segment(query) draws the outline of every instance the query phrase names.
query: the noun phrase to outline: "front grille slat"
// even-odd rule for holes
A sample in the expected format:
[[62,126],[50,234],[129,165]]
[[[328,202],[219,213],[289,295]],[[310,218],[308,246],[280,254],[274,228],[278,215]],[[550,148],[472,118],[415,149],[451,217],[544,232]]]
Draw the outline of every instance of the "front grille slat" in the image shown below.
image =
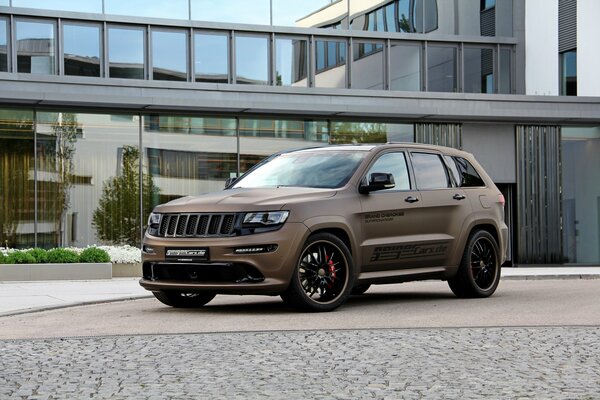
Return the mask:
[[236,214],[229,213],[225,214],[217,213],[185,213],[180,214],[163,214],[159,228],[158,237],[225,237],[234,235],[235,229]]

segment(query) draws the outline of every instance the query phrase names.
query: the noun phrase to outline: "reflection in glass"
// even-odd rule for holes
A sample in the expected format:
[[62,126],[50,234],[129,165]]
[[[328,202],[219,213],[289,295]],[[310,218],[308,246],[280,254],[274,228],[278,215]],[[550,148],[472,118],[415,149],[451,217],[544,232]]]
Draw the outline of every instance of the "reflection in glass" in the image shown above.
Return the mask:
[[277,38],[275,42],[276,75],[275,82],[276,86],[307,86],[307,73],[308,41],[303,39],[295,39]]
[[8,109],[0,109],[0,247],[23,248],[33,247],[35,242],[34,232],[35,208],[34,185],[33,177],[34,173],[34,151],[33,112]]
[[420,46],[416,45],[392,44],[390,52],[390,90],[415,91],[421,91],[421,50]]
[[427,73],[428,71],[427,79],[428,85],[426,90],[434,92],[458,92],[457,81],[457,49],[454,47],[448,47],[434,46],[430,45],[427,49]]
[[351,80],[352,88],[357,89],[384,89],[384,65],[383,44],[379,43],[361,42],[354,42],[354,60],[351,71]]
[[323,146],[328,144],[329,134],[327,121],[287,120],[253,119],[240,119],[240,172],[244,172],[263,159],[271,154],[293,148],[299,148],[313,146]]
[[500,49],[499,71],[498,88],[498,93],[508,94],[512,92],[511,86],[512,78],[512,64],[511,57],[512,51],[509,49]]
[[189,9],[187,0],[154,0],[150,1],[144,0],[129,0],[125,1],[119,0],[104,0],[105,4],[105,14],[123,15],[143,17],[168,18],[173,19],[189,19]]
[[[31,8],[46,9],[68,11],[94,13],[102,13],[102,0],[50,0],[12,0],[12,7],[18,7]],[[8,5],[8,0],[6,0],[4,5]]]
[[249,84],[258,84],[265,85],[269,83],[269,52],[268,48],[269,42],[267,36],[247,36],[239,35],[235,37],[236,59],[236,83]]
[[64,75],[93,76],[100,77],[100,26],[65,24],[63,26],[64,54]]
[[187,37],[186,32],[164,31],[160,31],[152,30],[152,57],[153,79],[156,80],[181,81],[187,81]]
[[494,93],[494,49],[468,48],[464,48],[464,91],[468,93]]
[[3,18],[0,18],[0,72],[4,72],[8,71],[8,60],[7,53],[8,55],[7,46],[7,20]]
[[347,45],[345,41],[323,40],[316,40],[316,66],[315,87],[346,88],[346,73]]
[[[105,115],[53,112],[37,112],[38,193],[37,197],[38,219],[38,243],[40,247],[72,246],[83,247],[93,244],[128,244],[139,247],[142,223],[146,220],[140,216],[139,167],[139,118],[133,115]],[[156,189],[150,181],[144,180],[144,202],[148,203]]]
[[197,33],[194,35],[195,61],[195,82],[204,82],[228,83],[228,73],[229,69],[228,52],[228,37],[226,34],[210,33]]
[[109,76],[113,78],[144,79],[144,29],[109,27],[108,34]]
[[251,1],[245,0],[191,0],[191,20],[218,22],[253,24],[270,25],[270,0],[255,0]]
[[566,127],[561,128],[562,188],[562,199],[563,253],[566,263],[598,264],[600,260],[600,182],[597,176],[597,172],[600,168],[600,127]]
[[414,129],[412,124],[398,124],[370,122],[331,122],[331,144],[349,144],[372,143],[401,142],[414,142]]
[[234,118],[212,118],[181,116],[152,115],[144,117],[144,127],[143,138],[145,163],[148,169],[144,173],[152,178],[154,182],[160,189],[160,195],[154,198],[152,206],[188,195],[196,195],[223,189],[225,181],[237,173],[237,138],[235,134],[236,122]]
[[55,74],[55,25],[51,22],[35,22],[18,20],[16,23],[17,71],[20,72],[36,74]]

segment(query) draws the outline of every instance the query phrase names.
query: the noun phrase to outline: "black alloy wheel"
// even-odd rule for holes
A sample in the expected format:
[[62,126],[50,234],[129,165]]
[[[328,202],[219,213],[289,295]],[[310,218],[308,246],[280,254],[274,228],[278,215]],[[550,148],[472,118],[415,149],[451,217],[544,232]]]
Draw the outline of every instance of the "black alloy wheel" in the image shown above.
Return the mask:
[[188,293],[176,291],[156,291],[152,293],[159,301],[166,305],[177,308],[198,308],[203,306],[212,300],[217,295],[210,292],[198,292]]
[[459,297],[488,297],[494,293],[499,283],[501,269],[498,245],[495,239],[488,231],[478,230],[473,232],[470,236],[464,251],[462,259],[456,275],[447,281],[452,291]]
[[293,307],[305,310],[316,311],[330,311],[340,306],[348,297],[351,291],[354,278],[353,273],[354,269],[351,255],[346,245],[337,237],[328,233],[321,233],[311,236],[306,242],[298,261],[289,287],[282,297],[285,302]]

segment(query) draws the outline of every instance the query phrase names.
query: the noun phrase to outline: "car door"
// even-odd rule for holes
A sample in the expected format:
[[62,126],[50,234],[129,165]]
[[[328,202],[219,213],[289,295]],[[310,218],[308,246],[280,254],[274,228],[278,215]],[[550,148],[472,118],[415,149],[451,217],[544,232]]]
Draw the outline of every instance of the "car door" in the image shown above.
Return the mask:
[[361,217],[362,247],[362,271],[367,272],[400,269],[414,266],[414,243],[419,241],[420,229],[420,210],[421,204],[418,191],[414,189],[414,185],[407,158],[407,152],[398,150],[385,152],[377,156],[362,179],[366,181],[371,173],[392,173],[395,183],[394,188],[369,193],[360,197],[362,212]]
[[416,184],[419,191],[421,211],[421,220],[420,224],[422,237],[423,260],[429,266],[440,266],[449,265],[453,250],[463,229],[463,225],[471,210],[471,205],[463,189],[458,186],[441,154],[436,152],[429,152],[422,150],[415,150],[410,153]]

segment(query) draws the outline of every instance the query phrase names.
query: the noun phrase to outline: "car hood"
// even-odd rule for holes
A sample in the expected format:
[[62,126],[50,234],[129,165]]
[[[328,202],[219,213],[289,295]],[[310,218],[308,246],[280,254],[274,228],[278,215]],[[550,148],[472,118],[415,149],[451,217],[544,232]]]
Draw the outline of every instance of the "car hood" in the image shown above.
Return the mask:
[[333,189],[321,189],[298,187],[278,187],[276,188],[245,188],[225,190],[198,196],[187,196],[156,207],[154,211],[162,213],[178,212],[234,212],[276,210],[280,209],[287,204],[300,203],[333,197],[338,192]]

